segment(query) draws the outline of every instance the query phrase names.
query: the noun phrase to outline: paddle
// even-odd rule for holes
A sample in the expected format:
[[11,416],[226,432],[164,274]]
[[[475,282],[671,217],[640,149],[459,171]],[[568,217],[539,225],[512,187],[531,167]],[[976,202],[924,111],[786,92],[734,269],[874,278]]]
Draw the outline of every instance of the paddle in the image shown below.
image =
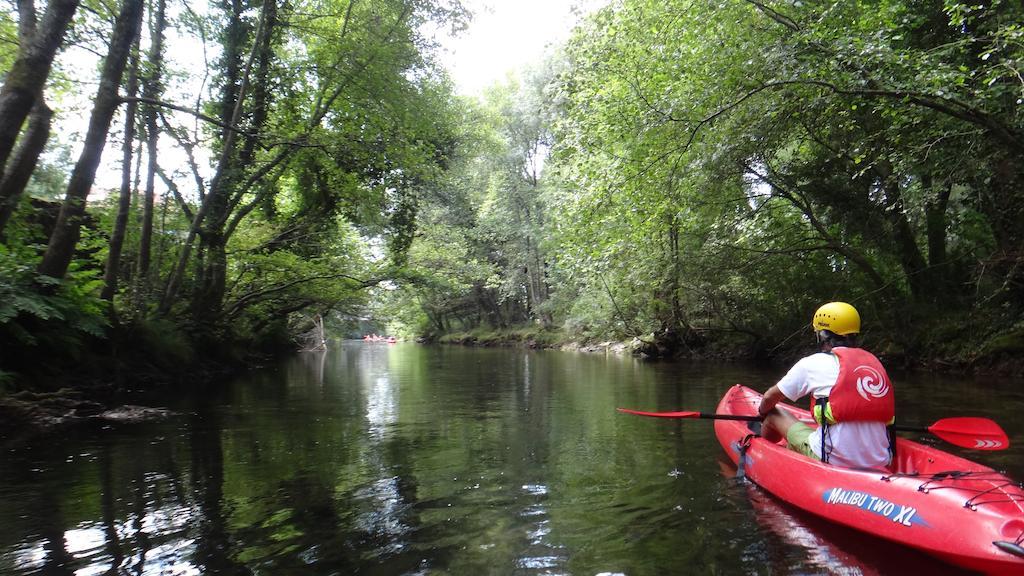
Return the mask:
[[[930,426],[924,427],[897,425],[893,428],[899,431],[920,432],[928,432],[947,442],[960,447],[982,450],[1004,450],[1010,445],[1006,434],[997,423],[989,419],[977,417],[953,417],[938,420]],[[692,411],[664,412],[648,412],[619,408],[618,412],[650,417],[681,419],[702,419],[748,421],[762,421],[761,417],[753,416],[707,413]]]

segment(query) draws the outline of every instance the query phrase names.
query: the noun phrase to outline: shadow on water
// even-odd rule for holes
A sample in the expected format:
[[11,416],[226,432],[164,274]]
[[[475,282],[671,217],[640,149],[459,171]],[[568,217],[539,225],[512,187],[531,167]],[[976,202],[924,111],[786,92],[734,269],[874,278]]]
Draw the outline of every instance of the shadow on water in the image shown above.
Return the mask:
[[[749,485],[735,482],[708,422],[657,421],[616,414],[615,407],[711,410],[724,390],[737,381],[765,388],[778,374],[746,367],[693,363],[645,363],[629,358],[544,351],[488,350],[356,342],[322,353],[305,353],[281,365],[217,387],[202,396],[147,399],[178,411],[180,416],[161,422],[80,430],[66,437],[47,438],[0,453],[0,573],[7,575],[194,574],[627,574],[634,576],[672,573],[749,574],[960,574],[917,552],[836,527],[794,510]],[[978,394],[964,396],[962,380],[907,377],[901,409],[908,419],[923,421],[956,413],[987,415],[1005,422],[1010,436],[1024,440],[1024,426],[1013,417],[1024,405],[1018,383],[987,382]],[[1024,451],[1015,445],[1008,452],[984,454],[984,461],[1018,474]]]

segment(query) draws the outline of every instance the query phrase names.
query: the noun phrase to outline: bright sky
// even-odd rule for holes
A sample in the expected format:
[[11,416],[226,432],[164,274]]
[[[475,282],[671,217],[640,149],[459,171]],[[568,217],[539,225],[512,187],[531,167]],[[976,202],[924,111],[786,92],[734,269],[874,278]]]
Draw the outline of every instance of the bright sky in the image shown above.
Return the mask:
[[460,92],[467,95],[479,94],[486,87],[505,78],[508,71],[518,69],[527,64],[539,62],[549,47],[565,41],[582,14],[586,14],[607,3],[607,0],[465,0],[464,4],[473,12],[474,16],[467,30],[454,39],[449,38],[443,42],[446,50],[441,59],[450,72]]

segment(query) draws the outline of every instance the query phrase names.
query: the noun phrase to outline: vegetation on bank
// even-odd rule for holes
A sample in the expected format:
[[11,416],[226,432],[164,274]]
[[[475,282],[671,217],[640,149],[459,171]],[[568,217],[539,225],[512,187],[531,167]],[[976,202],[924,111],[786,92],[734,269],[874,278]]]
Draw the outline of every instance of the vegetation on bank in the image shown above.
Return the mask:
[[530,348],[552,348],[561,347],[569,343],[564,332],[537,326],[526,326],[501,330],[487,327],[480,327],[464,332],[457,332],[441,335],[436,341],[443,344],[457,344],[475,346],[520,346]]
[[[126,0],[109,4],[84,0],[53,0],[42,7],[25,1],[0,12],[2,80],[0,106],[0,377],[24,387],[45,387],[50,375],[111,381],[126,373],[159,374],[249,361],[254,354],[295,348],[294,338],[331,313],[355,320],[368,300],[368,289],[401,272],[404,255],[414,233],[418,199],[443,173],[459,112],[451,84],[434,60],[434,41],[427,30],[460,27],[467,14],[457,2],[417,0],[299,2],[249,1],[188,5],[172,0]],[[84,107],[89,126],[76,134],[67,118],[81,116]]]
[[535,322],[558,327],[580,341],[653,336],[666,350],[770,358],[806,351],[809,315],[822,302],[841,298],[858,306],[864,319],[866,344],[899,364],[1020,371],[1024,326],[1024,104],[1024,28],[1024,6],[1012,2],[967,3],[950,0],[875,0],[868,2],[664,2],[623,0],[592,14],[563,49],[542,67],[485,95],[487,143],[449,171],[462,175],[444,204],[426,205],[419,211],[422,230],[410,247],[410,266],[419,274],[397,301],[398,316],[427,334],[471,330],[478,326],[506,327]]
[[[436,45],[428,30],[462,27],[469,15],[456,0],[210,3],[202,12],[169,0],[124,0],[113,5],[81,0],[52,0],[43,11],[28,2],[0,13],[0,167],[0,384],[36,388],[69,375],[118,383],[195,366],[245,363],[250,356],[289,349],[322,318],[339,334],[373,322],[408,337],[486,342],[496,333],[524,342],[640,340],[664,355],[784,357],[806,349],[809,314],[823,301],[845,299],[862,310],[867,346],[902,364],[1019,371],[1024,344],[1024,5],[1003,0],[978,4],[951,0],[789,1],[618,0],[590,15],[549,59],[474,98],[459,97],[436,61]],[[74,137],[59,130],[88,92],[89,127]],[[96,177],[104,149],[117,167],[120,185],[105,191]]]

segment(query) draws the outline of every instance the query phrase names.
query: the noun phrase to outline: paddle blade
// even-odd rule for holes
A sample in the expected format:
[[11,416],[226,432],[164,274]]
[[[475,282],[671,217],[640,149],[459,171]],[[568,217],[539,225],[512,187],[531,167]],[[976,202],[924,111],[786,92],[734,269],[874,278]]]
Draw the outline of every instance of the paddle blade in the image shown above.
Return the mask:
[[700,418],[701,413],[696,411],[663,412],[649,412],[639,411],[622,408],[617,408],[617,412],[642,416],[664,418],[675,418],[679,419],[684,418]]
[[997,423],[987,418],[971,417],[953,417],[939,420],[927,428],[929,432],[947,442],[962,447],[981,450],[1003,450],[1009,447],[1009,441],[1007,435]]

